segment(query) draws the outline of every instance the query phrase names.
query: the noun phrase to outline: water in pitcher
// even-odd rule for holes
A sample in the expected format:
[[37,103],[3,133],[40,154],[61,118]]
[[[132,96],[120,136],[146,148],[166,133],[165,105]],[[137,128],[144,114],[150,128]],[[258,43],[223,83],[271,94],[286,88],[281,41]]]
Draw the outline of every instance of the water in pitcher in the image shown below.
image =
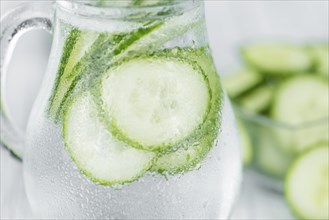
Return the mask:
[[26,152],[24,162],[27,194],[36,216],[55,218],[98,219],[102,218],[115,219],[199,219],[228,218],[240,183],[241,169],[239,142],[232,109],[222,90],[219,78],[213,63],[207,40],[202,1],[173,2],[162,5],[156,1],[151,5],[144,5],[143,1],[131,1],[133,5],[113,5],[101,0],[97,6],[86,3],[62,2],[57,3],[53,45],[47,74],[29,121]]

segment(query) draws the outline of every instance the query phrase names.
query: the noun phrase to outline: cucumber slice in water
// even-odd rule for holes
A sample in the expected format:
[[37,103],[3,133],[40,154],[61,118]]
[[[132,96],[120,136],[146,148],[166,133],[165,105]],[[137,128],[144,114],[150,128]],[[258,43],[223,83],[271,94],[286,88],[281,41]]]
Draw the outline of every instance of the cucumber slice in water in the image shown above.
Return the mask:
[[111,131],[121,139],[135,147],[153,151],[163,151],[171,147],[186,138],[203,123],[209,111],[211,95],[209,87],[208,81],[202,70],[196,63],[192,63],[185,60],[173,58],[152,56],[131,59],[120,64],[108,71],[102,80],[101,98],[106,117],[109,121]]
[[90,178],[93,181],[103,185],[122,184],[130,182],[135,180],[145,173],[151,167],[155,157],[154,153],[132,148],[126,144],[115,139],[115,137],[110,133],[107,130],[99,119],[97,106],[94,102],[93,97],[89,92],[76,97],[68,106],[64,114],[63,133],[65,145],[71,157],[83,174]]
[[305,219],[324,220],[329,219],[329,178],[329,144],[322,144],[324,145],[319,145],[315,148],[301,155],[294,163],[291,167],[287,175],[285,185],[285,194],[289,205],[298,218]]
[[171,174],[175,174],[182,173],[194,168],[207,154],[211,148],[213,143],[211,136],[207,135],[199,139],[197,143],[192,143],[185,147],[180,147],[177,151],[162,155],[154,164],[153,169],[159,173],[163,173],[165,172]]
[[250,65],[254,67],[260,71],[264,73],[272,74],[276,75],[281,74],[298,74],[308,70],[312,67],[312,63],[310,57],[303,48],[296,46],[291,45],[271,44],[253,44],[248,46],[247,46],[242,49],[242,55],[245,61]]
[[82,32],[74,28],[70,33],[65,43],[63,50],[63,54],[60,62],[60,66],[58,72],[53,91],[54,91],[51,97],[49,106],[48,113],[52,118],[57,118],[58,109],[60,108],[62,100],[66,93],[72,82],[72,79],[69,77],[74,67],[83,56],[85,53],[95,41],[97,36],[95,33],[87,32]]
[[255,87],[261,83],[263,79],[262,75],[255,71],[250,69],[244,69],[246,70],[241,70],[237,72],[231,74],[225,77],[223,81],[223,85],[226,91],[230,98],[235,98]]
[[174,57],[183,57],[198,63],[201,67],[209,80],[209,82],[211,93],[211,104],[209,112],[204,123],[189,136],[187,140],[178,144],[178,150],[163,154],[159,158],[154,164],[153,169],[160,173],[170,174],[172,175],[177,174],[181,174],[185,172],[196,168],[207,155],[207,154],[211,149],[214,144],[218,134],[219,133],[221,105],[223,98],[218,76],[215,68],[213,64],[209,49],[205,48],[191,49],[193,48],[173,48],[175,49],[165,50],[164,54]]

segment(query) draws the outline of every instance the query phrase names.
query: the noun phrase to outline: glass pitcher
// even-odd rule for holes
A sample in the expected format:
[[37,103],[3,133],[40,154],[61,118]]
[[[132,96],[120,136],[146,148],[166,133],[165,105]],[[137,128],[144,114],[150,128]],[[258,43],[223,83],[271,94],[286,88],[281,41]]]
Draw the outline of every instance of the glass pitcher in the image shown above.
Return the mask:
[[8,54],[18,36],[28,29],[42,28],[52,33],[54,37],[47,72],[31,113],[26,134],[20,134],[5,113],[1,110],[1,138],[6,141],[15,153],[23,158],[26,192],[33,211],[38,218],[105,219],[228,219],[241,181],[240,147],[232,109],[223,91],[214,65],[208,43],[204,15],[204,5],[202,1],[159,1],[133,0],[128,1],[57,1],[53,6],[23,5],[4,17],[1,33],[1,71],[3,84],[9,58]]

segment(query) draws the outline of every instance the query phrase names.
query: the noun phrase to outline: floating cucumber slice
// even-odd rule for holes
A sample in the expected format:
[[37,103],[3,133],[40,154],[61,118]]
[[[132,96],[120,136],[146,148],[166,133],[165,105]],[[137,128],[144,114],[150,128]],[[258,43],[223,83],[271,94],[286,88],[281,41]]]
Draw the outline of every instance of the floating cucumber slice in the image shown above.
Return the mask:
[[177,151],[162,155],[154,164],[153,169],[160,173],[166,172],[172,174],[182,173],[194,168],[207,154],[211,148],[213,143],[212,138],[206,135],[201,139],[197,142],[184,147],[180,147]]
[[122,184],[133,181],[140,177],[151,167],[155,157],[154,153],[132,148],[126,144],[115,139],[111,132],[110,134],[100,121],[98,117],[98,111],[97,106],[94,102],[93,97],[90,93],[86,92],[71,101],[64,114],[63,133],[65,145],[71,157],[83,174],[90,178],[93,181],[103,185]]
[[158,56],[150,56],[131,59],[122,63],[111,69],[106,73],[102,81],[101,97],[105,114],[109,121],[111,131],[130,144],[135,147],[153,151],[159,150],[163,151],[186,138],[203,123],[209,111],[211,95],[209,87],[208,81],[201,68],[196,64],[182,59],[170,58]]
[[196,49],[188,48],[175,48],[173,49],[163,51],[164,54],[173,57],[182,57],[187,58],[198,63],[202,68],[209,81],[211,93],[211,104],[209,112],[204,123],[197,129],[184,141],[178,144],[178,150],[164,154],[155,162],[153,169],[160,173],[177,174],[185,172],[195,168],[203,159],[211,149],[214,144],[218,134],[220,125],[221,105],[223,98],[218,75],[215,68],[208,48],[200,48]]
[[235,98],[260,84],[263,80],[263,79],[262,75],[255,71],[250,69],[244,69],[226,76],[223,81],[223,85],[226,91],[230,98]]
[[277,74],[299,74],[310,69],[312,67],[312,63],[310,57],[303,48],[296,46],[291,45],[275,44],[269,44],[252,44],[247,46],[242,49],[242,55],[245,61],[250,65],[264,73],[279,75]]
[[237,99],[237,103],[244,109],[250,112],[255,113],[259,113],[263,112],[269,108],[272,101],[274,92],[272,87],[266,86],[261,86],[257,88],[256,88],[248,93]]
[[292,165],[287,175],[285,185],[285,195],[289,205],[298,218],[303,219],[317,219],[322,220],[329,219],[329,196],[328,198],[329,190],[329,144],[320,144],[313,149],[301,155]]
[[74,67],[94,42],[97,36],[95,33],[87,32],[82,32],[74,28],[70,33],[65,43],[63,50],[63,54],[60,62],[60,66],[57,74],[57,78],[56,78],[52,96],[51,95],[48,113],[53,119],[57,117],[58,110],[61,106],[62,100],[69,88],[73,80],[69,77]]
[[[282,133],[281,138],[284,139],[292,139],[291,143],[294,151],[298,152],[302,152],[311,145],[324,141],[329,141],[328,127],[328,123],[326,123],[329,113],[329,84],[320,77],[309,75],[311,76],[301,76],[290,79],[282,83],[275,96],[271,114],[274,119],[292,126],[297,126],[292,134],[286,136]],[[311,122],[315,122],[319,120],[318,124],[310,124]]]

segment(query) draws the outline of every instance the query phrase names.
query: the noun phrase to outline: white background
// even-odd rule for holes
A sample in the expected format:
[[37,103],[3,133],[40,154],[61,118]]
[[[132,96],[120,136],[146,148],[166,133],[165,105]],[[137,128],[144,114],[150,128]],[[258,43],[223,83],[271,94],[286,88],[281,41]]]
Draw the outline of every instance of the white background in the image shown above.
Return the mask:
[[[240,66],[237,48],[244,43],[259,40],[276,40],[296,43],[301,42],[328,41],[328,12],[329,8],[328,1],[306,1],[287,0],[283,1],[260,1],[215,0],[206,2],[206,15],[210,42],[216,64],[221,75]],[[6,105],[11,113],[15,122],[23,129],[35,96],[38,90],[47,62],[51,37],[41,31],[26,33],[17,45],[9,71],[6,90],[7,92]],[[240,198],[232,216],[233,219],[293,219],[287,207],[281,194],[260,187],[254,177],[247,171]],[[24,190],[21,164],[12,158],[7,151],[1,147],[1,219],[17,218],[19,219],[31,217]],[[1,0],[1,16],[17,4],[24,1],[9,1]]]

